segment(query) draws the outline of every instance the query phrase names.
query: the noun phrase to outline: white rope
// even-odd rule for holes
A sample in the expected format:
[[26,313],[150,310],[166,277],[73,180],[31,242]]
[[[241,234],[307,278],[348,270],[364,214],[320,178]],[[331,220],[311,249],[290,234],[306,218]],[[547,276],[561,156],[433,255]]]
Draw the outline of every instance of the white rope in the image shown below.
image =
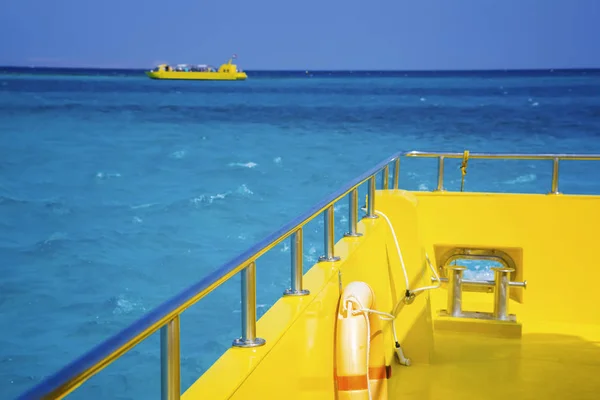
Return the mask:
[[375,210],[375,213],[381,215],[386,221],[389,227],[393,237],[397,252],[401,265],[405,280],[405,284],[406,290],[407,295],[414,294],[427,290],[440,288],[441,282],[439,276],[437,272],[430,261],[427,253],[425,252],[426,260],[430,268],[436,279],[437,284],[423,287],[412,290],[410,288],[408,275],[405,263],[403,257],[402,252],[398,243],[397,237],[394,228],[389,219],[384,213],[379,211]]

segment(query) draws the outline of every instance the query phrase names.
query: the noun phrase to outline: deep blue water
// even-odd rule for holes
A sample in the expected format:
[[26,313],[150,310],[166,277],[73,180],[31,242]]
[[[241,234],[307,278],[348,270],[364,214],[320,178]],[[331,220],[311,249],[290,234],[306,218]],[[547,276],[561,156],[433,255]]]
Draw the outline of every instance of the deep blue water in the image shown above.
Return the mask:
[[[12,398],[253,244],[386,156],[399,150],[525,152],[600,152],[600,71],[434,72],[257,72],[246,82],[183,82],[153,81],[134,71],[84,71],[5,69],[0,82],[0,398]],[[240,301],[238,276],[182,315],[182,388],[187,388],[239,335]],[[153,336],[81,387],[71,398],[159,398],[159,335]],[[466,180],[466,190],[546,192],[550,189],[551,162],[472,160]],[[289,246],[283,243],[258,261],[258,311],[261,316],[289,284]],[[566,162],[561,165],[561,192],[600,193],[600,163]],[[435,160],[407,160],[402,163],[400,186],[415,190],[432,190],[436,182]],[[305,268],[309,268],[322,252],[322,219],[316,219],[305,230]],[[457,189],[461,183],[457,160],[446,167],[446,188]],[[347,201],[336,206],[336,236],[347,229]]]

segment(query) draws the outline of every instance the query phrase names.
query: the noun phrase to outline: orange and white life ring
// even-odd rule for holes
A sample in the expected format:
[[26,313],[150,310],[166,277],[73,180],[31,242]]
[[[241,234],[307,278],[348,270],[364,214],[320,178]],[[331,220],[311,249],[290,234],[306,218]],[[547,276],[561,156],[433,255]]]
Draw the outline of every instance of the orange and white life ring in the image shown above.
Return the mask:
[[335,343],[335,366],[334,373],[335,381],[336,399],[343,400],[380,400],[388,398],[387,381],[391,374],[391,369],[385,365],[384,342],[380,316],[365,310],[375,310],[375,294],[367,283],[356,281],[347,285],[342,294],[338,310]]

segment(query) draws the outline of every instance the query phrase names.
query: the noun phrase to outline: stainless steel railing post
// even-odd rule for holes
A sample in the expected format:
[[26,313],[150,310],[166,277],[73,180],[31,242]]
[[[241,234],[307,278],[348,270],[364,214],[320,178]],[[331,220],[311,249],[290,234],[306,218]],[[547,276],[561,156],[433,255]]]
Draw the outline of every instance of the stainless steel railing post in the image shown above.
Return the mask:
[[510,282],[510,274],[515,271],[513,268],[509,268],[502,266],[504,267],[492,267],[491,270],[493,270],[495,275],[494,302],[494,318],[498,320],[509,320],[508,305]]
[[394,166],[394,178],[393,187],[394,189],[398,189],[399,187],[399,183],[400,163],[400,157],[398,157],[395,159]]
[[242,336],[234,340],[232,344],[235,347],[256,347],[264,345],[266,342],[264,339],[256,337],[256,265],[254,261],[244,268],[241,273],[242,320]]
[[375,213],[375,203],[376,183],[376,179],[375,174],[369,178],[368,195],[367,214],[363,218],[369,218],[374,219],[379,217]]
[[309,290],[303,289],[303,229],[299,228],[291,237],[291,288],[284,290],[284,296],[302,296],[310,294]]
[[358,237],[363,235],[357,232],[358,208],[358,189],[356,188],[349,193],[349,231],[343,235],[346,237]]
[[180,363],[180,317],[177,315],[160,329],[161,357],[161,400],[179,400],[181,392]]
[[458,317],[462,315],[462,282],[463,272],[468,268],[458,265],[448,265],[446,267],[448,274],[447,300],[448,314],[454,317]]
[[332,204],[325,210],[324,215],[324,247],[325,255],[319,257],[318,262],[330,262],[339,261],[340,257],[334,255],[334,205]]
[[559,174],[559,159],[560,158],[556,157],[553,160],[553,166],[552,183],[551,190],[550,194],[559,194],[558,184]]
[[439,158],[438,156],[438,176],[437,191],[443,191],[444,171],[444,162],[445,158],[444,156],[440,156]]
[[389,165],[387,165],[383,168],[382,173],[382,186],[383,190],[385,190],[389,189]]

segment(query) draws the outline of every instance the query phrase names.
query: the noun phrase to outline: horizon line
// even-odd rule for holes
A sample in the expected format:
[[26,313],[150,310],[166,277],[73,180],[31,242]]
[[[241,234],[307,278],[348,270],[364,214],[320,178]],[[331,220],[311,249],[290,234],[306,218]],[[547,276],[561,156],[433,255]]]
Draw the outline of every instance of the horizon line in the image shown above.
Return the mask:
[[[533,72],[546,71],[571,71],[600,70],[600,66],[594,67],[549,67],[527,68],[476,68],[468,69],[464,68],[444,69],[367,69],[363,68],[357,69],[310,69],[306,68],[298,69],[263,69],[259,68],[253,69],[244,69],[244,71],[265,72],[360,72],[518,72],[529,71]],[[129,71],[144,71],[148,69],[144,67],[117,67],[95,66],[54,66],[40,65],[36,66],[26,65],[0,65],[0,69],[53,69],[76,70],[104,70],[108,71],[112,70]]]

